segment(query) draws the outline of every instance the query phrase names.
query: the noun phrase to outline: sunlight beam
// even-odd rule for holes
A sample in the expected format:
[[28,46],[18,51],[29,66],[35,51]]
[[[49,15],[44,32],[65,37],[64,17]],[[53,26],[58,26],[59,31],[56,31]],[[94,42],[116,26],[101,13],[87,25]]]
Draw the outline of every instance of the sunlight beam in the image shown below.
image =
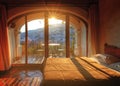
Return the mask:
[[48,19],[49,23],[49,25],[61,24],[62,22],[62,20],[57,19],[54,17]]

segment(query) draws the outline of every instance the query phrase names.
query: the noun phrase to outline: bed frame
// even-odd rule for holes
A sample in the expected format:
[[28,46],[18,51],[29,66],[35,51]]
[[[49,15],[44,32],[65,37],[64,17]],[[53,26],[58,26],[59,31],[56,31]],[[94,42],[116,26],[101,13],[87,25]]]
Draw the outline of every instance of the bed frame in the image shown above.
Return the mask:
[[120,48],[112,45],[110,45],[106,43],[104,46],[104,50],[105,54],[109,54],[117,57],[120,58]]

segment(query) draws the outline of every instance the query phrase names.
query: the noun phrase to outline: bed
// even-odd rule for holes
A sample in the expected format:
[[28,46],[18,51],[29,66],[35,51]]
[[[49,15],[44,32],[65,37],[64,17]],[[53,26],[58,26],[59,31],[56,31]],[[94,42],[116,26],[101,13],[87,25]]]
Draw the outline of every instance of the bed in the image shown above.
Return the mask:
[[46,86],[112,86],[110,85],[114,86],[117,86],[116,83],[120,85],[120,73],[116,71],[102,65],[97,63],[91,59],[86,57],[78,57],[74,58],[48,58],[46,61],[45,67],[44,70],[44,80],[43,85]]
[[43,71],[44,77],[43,86],[120,86],[120,72],[117,71],[107,67],[101,64],[99,64],[94,60],[88,57],[77,57],[75,58],[47,58],[45,62],[44,70]]

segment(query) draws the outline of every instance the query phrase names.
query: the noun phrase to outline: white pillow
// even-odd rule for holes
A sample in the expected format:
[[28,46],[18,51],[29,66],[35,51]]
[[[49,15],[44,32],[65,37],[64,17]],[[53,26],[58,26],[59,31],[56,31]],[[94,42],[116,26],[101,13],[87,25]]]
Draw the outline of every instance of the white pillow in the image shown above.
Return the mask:
[[104,54],[96,54],[92,56],[98,63],[106,64],[106,60],[107,56]]

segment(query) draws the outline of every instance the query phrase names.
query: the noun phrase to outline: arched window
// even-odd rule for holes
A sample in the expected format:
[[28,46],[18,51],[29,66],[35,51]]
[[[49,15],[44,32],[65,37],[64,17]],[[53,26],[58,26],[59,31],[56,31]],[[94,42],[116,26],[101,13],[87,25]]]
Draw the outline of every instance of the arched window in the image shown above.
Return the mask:
[[15,29],[16,33],[15,31],[16,49],[16,55],[13,59],[13,63],[18,64],[25,64],[23,63],[32,64],[41,64],[43,61],[44,57],[49,58],[64,58],[68,57],[73,58],[77,56],[81,56],[86,55],[86,30],[85,25],[82,25],[81,20],[76,18],[71,15],[59,13],[57,13],[54,15],[50,12],[43,12],[39,13],[33,14],[28,14],[23,16],[16,20],[16,23],[17,25]]

